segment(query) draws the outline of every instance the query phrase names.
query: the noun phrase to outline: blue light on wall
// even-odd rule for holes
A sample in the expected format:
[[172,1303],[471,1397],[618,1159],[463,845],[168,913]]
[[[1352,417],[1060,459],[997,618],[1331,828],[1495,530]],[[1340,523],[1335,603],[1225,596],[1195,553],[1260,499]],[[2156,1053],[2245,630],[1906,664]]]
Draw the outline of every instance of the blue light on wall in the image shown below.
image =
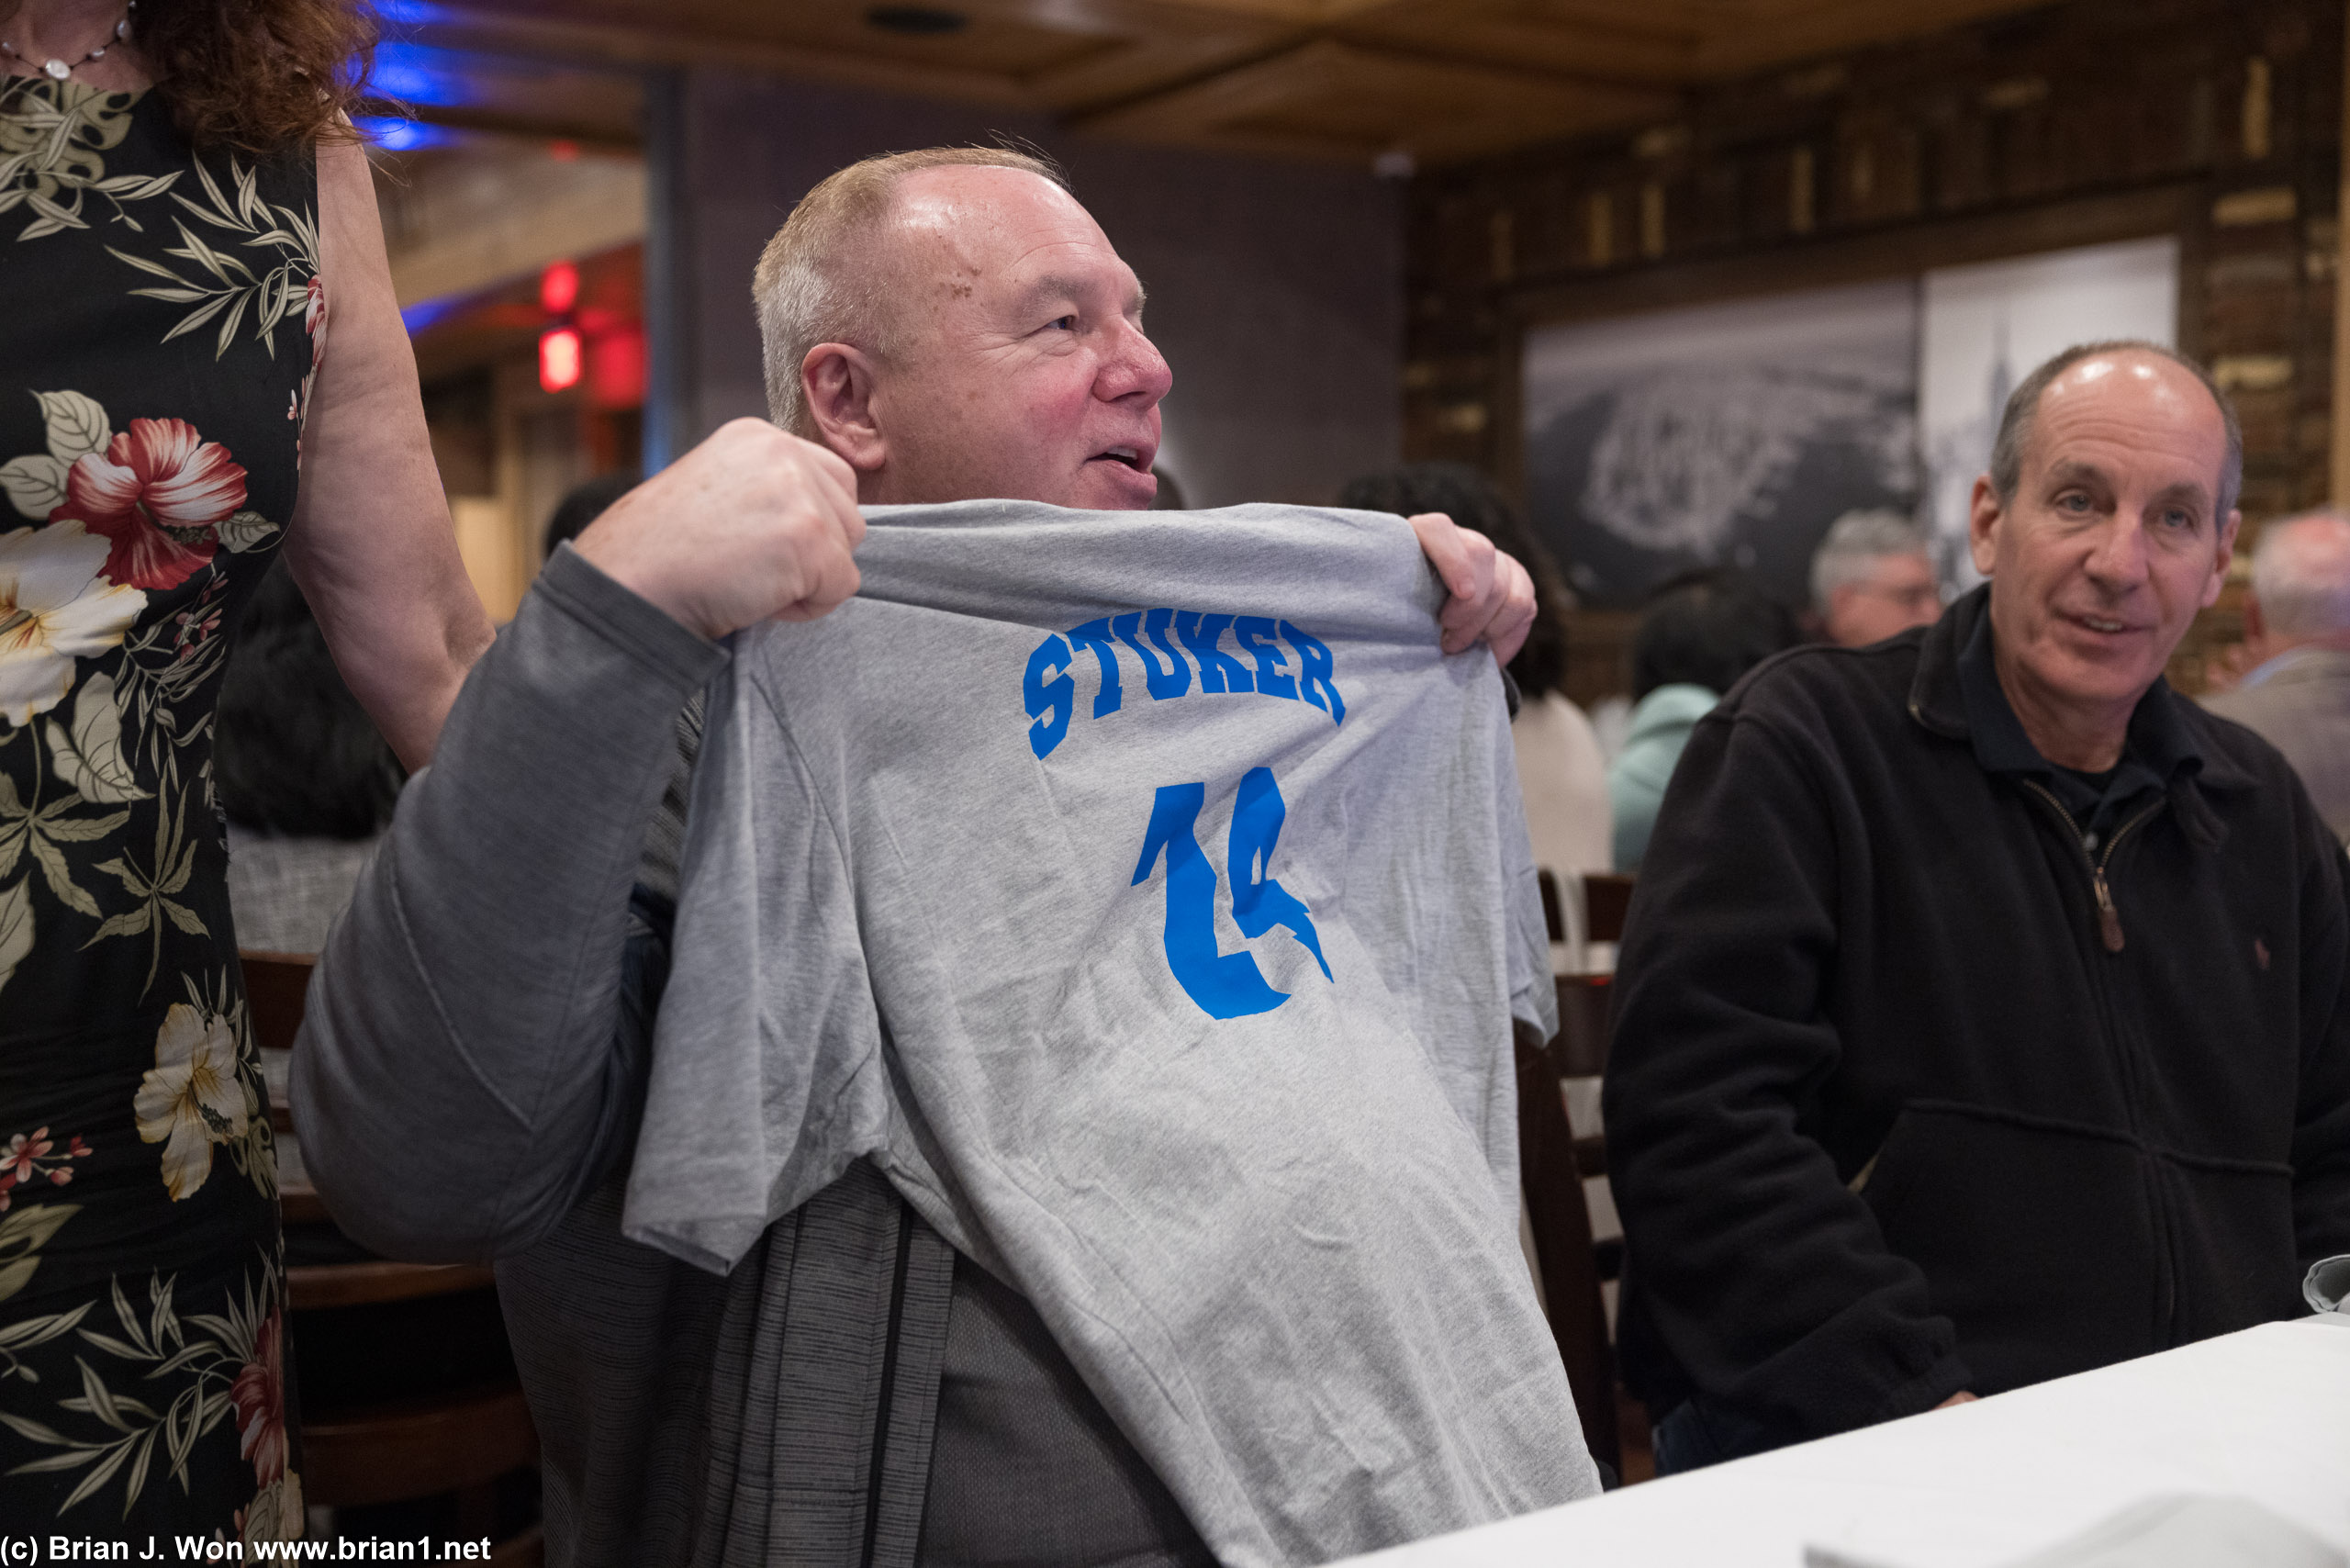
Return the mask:
[[374,8],[377,17],[386,22],[401,25],[424,25],[450,19],[452,13],[449,7],[431,3],[427,0],[379,0]]
[[452,144],[460,139],[447,129],[411,119],[385,117],[355,117],[352,123],[377,146],[386,151],[402,151]]
[[412,336],[450,314],[465,302],[464,297],[449,296],[420,301],[402,308],[401,315],[405,328]]
[[454,58],[450,52],[410,44],[386,41],[376,48],[370,81],[374,91],[387,97],[422,105],[453,106],[472,102],[474,95],[461,73],[452,68]]

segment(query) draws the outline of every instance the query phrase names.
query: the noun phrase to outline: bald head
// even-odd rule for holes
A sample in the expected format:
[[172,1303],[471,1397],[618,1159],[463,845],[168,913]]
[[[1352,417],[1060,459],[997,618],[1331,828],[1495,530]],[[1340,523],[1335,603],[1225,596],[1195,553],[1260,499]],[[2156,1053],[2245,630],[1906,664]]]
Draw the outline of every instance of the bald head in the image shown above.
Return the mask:
[[2286,643],[2338,638],[2350,632],[2350,518],[2328,510],[2270,522],[2262,532],[2253,557],[2253,591],[2266,630],[2273,641]]
[[809,350],[821,342],[840,341],[886,353],[892,326],[891,248],[882,241],[906,180],[937,169],[998,169],[1045,182],[1067,194],[1069,184],[1058,168],[1041,159],[1004,149],[940,148],[869,158],[835,172],[803,197],[766,248],[754,274],[753,291],[762,332],[767,389],[772,420],[791,432],[812,437],[799,371]]

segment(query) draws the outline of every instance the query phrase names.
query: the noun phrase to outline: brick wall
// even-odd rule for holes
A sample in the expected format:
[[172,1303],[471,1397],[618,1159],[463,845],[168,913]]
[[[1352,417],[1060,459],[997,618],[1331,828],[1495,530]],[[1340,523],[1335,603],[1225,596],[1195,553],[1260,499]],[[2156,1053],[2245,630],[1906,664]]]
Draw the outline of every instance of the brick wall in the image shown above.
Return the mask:
[[[2182,241],[2180,339],[2233,392],[2246,432],[2245,544],[2262,520],[2324,500],[2328,480],[2344,9],[2337,0],[2075,0],[1991,23],[1695,91],[1674,121],[1425,174],[1412,183],[1407,220],[1408,344],[1402,387],[1406,454],[1470,461],[1518,486],[1517,343],[1528,324],[1919,272],[1930,267],[2168,230]],[[1586,699],[1617,688],[1621,618],[1589,616],[1575,639],[1584,655],[1573,684]],[[2204,655],[2241,633],[2232,591],[2183,645],[2173,678],[2197,685]]]

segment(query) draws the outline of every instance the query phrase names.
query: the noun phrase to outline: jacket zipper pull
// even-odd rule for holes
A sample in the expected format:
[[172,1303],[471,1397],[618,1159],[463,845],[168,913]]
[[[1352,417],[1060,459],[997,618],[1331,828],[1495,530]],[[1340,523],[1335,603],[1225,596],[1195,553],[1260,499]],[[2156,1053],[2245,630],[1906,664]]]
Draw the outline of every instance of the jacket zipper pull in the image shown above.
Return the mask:
[[2093,889],[2098,910],[2100,934],[2104,946],[2109,953],[2119,953],[2125,947],[2124,937],[2117,909],[2112,900],[2105,873],[2101,867],[2093,868]]

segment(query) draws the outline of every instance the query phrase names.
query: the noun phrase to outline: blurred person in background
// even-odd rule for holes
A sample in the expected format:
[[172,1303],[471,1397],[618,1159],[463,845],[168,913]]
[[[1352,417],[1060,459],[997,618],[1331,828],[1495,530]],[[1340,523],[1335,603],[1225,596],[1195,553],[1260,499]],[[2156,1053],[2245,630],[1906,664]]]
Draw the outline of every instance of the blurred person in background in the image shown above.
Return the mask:
[[1863,647],[1917,626],[1930,624],[1941,615],[1942,602],[1925,533],[1909,519],[1887,509],[1848,511],[1832,524],[1814,554],[1810,570],[1811,614],[1822,639],[1842,646]]
[[215,727],[214,786],[229,825],[229,890],[241,948],[305,956],[319,951],[392,812],[406,772],[337,669],[323,633],[282,560],[267,573],[251,603],[222,681]]
[[[250,599],[281,552],[306,591],[349,685],[406,764],[421,767],[490,625],[464,573],[427,435],[410,346],[396,305],[367,160],[344,115],[361,102],[373,23],[352,0],[0,0],[0,291],[15,304],[0,409],[7,521],[0,539],[0,1144],[14,1156],[0,1176],[10,1249],[0,1301],[10,1420],[0,1433],[0,1520],[29,1536],[54,1522],[101,1521],[122,1535],[286,1539],[302,1528],[298,1445],[283,1396],[285,1282],[270,1121],[249,1032],[212,778],[214,703]],[[92,1332],[126,1310],[152,1324],[168,1352]]]
[[642,483],[642,475],[634,470],[617,470],[587,479],[567,491],[550,515],[543,535],[543,557],[552,557],[562,543],[572,541],[627,493]]
[[1644,858],[1660,804],[1692,729],[1751,668],[1801,640],[1795,616],[1751,583],[1735,573],[1710,569],[1681,575],[1654,592],[1635,632],[1632,647],[1634,708],[1628,737],[1606,774],[1613,814],[1614,864],[1620,872],[1635,873]]
[[1573,599],[1550,557],[1487,476],[1469,465],[1430,461],[1351,480],[1338,497],[1340,507],[1404,515],[1440,513],[1492,540],[1499,549],[1521,561],[1534,578],[1537,608],[1526,642],[1505,669],[1517,687],[1521,702],[1511,724],[1516,767],[1536,864],[1558,878],[1565,951],[1578,955],[1585,940],[1580,883],[1583,874],[1610,872],[1614,866],[1606,764],[1589,719],[1562,691],[1567,655],[1566,610]]
[[2302,780],[2320,813],[2337,837],[2350,838],[2350,517],[2328,510],[2280,520],[2264,527],[2254,554],[2252,590],[2245,602],[2246,648],[2258,662],[2234,689],[2203,698],[2207,710],[2248,726],[2281,751]]

